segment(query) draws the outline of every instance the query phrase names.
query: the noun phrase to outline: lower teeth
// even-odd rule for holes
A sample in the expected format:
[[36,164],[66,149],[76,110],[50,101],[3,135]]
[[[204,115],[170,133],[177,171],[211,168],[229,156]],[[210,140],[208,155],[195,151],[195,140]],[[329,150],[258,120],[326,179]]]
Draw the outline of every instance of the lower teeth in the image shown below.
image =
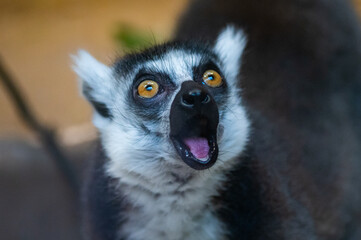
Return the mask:
[[207,162],[208,158],[207,156],[206,158],[203,158],[197,159],[202,162]]

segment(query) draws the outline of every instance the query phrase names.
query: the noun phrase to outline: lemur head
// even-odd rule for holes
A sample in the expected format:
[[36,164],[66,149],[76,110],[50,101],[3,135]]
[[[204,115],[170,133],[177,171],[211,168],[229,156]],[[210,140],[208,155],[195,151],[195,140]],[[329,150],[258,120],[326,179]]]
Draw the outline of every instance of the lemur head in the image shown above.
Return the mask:
[[213,169],[220,169],[241,153],[247,140],[249,124],[244,109],[241,104],[238,87],[240,61],[245,45],[245,39],[242,32],[229,27],[221,33],[213,46],[203,44],[174,42],[156,46],[140,53],[127,55],[119,60],[111,67],[104,65],[82,50],[75,57],[75,70],[81,79],[82,91],[86,99],[90,102],[94,109],[93,121],[100,133],[103,146],[109,159],[108,171],[113,175],[121,176],[124,172],[137,174],[147,179],[161,175],[165,172],[186,173],[198,174],[196,170]]

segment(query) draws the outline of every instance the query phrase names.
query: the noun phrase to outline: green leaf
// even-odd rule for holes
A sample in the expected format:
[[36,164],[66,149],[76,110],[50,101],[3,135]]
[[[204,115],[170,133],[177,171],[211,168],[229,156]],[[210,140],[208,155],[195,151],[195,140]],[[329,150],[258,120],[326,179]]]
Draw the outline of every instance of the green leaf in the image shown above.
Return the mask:
[[116,31],[114,35],[115,40],[123,50],[128,51],[141,50],[145,48],[149,47],[155,44],[156,41],[154,35],[142,30],[140,30],[129,25],[126,24],[122,24],[118,26]]

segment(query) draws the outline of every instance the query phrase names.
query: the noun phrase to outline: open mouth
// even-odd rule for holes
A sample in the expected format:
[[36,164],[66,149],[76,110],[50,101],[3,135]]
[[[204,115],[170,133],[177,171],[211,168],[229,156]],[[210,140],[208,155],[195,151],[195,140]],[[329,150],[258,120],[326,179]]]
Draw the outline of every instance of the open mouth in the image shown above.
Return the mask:
[[182,159],[187,165],[197,170],[201,170],[209,168],[216,162],[218,155],[218,148],[216,135],[216,128],[214,128],[207,117],[203,116],[197,116],[190,119],[183,124],[179,129],[176,134],[171,134],[171,139],[175,148]]

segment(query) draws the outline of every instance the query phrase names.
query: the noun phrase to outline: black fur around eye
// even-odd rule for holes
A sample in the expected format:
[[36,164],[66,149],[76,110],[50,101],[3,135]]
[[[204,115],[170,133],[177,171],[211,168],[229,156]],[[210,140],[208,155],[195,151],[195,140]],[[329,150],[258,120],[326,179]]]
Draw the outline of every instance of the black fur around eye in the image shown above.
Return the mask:
[[144,106],[149,106],[155,104],[159,104],[164,97],[166,92],[166,88],[162,82],[163,82],[161,78],[157,76],[148,74],[142,74],[141,76],[137,76],[135,82],[134,80],[133,89],[133,97],[135,101],[135,102],[139,103]]
[[137,90],[138,95],[143,98],[152,98],[156,96],[158,94],[159,90],[159,84],[156,82],[152,80],[144,80],[138,85]]
[[220,75],[217,71],[213,70],[208,70],[206,71],[205,71],[202,78],[203,78],[203,82],[207,84],[208,86],[213,87],[218,87],[222,85],[223,81],[222,77]]
[[220,87],[226,87],[226,84],[225,79],[217,64],[212,60],[209,60],[202,63],[198,66],[193,68],[193,72],[194,78],[197,81],[201,82],[206,85],[213,88]]
[[147,106],[155,104],[160,104],[165,97],[166,97],[169,92],[173,91],[176,87],[172,81],[169,75],[163,72],[158,72],[150,71],[146,69],[141,69],[135,77],[133,83],[133,97],[135,101],[143,105]]

